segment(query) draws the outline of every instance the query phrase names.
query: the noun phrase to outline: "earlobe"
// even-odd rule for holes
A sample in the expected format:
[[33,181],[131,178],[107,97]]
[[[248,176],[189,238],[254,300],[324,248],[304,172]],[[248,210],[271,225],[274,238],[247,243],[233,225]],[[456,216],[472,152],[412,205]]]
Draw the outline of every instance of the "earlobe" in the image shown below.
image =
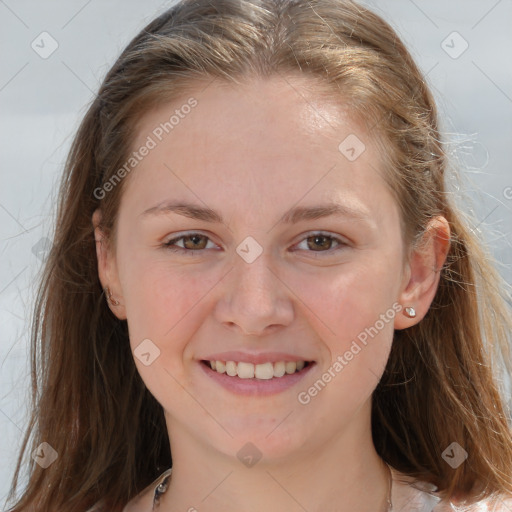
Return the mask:
[[419,247],[412,251],[408,264],[408,278],[398,300],[404,306],[403,313],[395,318],[395,329],[399,330],[407,328],[420,322],[426,315],[436,294],[440,280],[441,272],[450,249],[450,229],[448,221],[444,217],[440,216],[431,220],[426,228]]

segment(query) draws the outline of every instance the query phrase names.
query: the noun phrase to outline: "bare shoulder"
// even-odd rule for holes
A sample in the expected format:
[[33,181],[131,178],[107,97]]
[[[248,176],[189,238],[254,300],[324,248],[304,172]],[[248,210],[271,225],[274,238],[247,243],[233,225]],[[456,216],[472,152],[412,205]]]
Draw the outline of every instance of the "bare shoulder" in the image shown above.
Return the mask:
[[512,512],[512,495],[508,495],[496,500],[493,505],[489,507],[489,511],[494,512]]
[[504,496],[497,498],[484,500],[468,506],[457,506],[449,502],[442,501],[434,508],[433,512],[508,512],[512,512],[512,496]]
[[476,504],[474,507],[475,512],[512,512],[512,496],[508,496],[504,495],[493,499],[488,499]]

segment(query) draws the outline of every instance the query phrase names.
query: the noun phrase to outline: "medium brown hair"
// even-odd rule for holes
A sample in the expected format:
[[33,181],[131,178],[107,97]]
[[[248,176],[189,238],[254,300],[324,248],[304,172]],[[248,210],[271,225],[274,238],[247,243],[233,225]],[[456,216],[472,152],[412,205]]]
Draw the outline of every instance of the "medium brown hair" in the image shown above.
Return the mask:
[[[423,76],[393,29],[379,16],[353,2],[344,0],[197,0],[179,2],[149,24],[129,44],[108,73],[81,124],[68,156],[60,192],[53,245],[45,266],[34,314],[32,341],[33,412],[13,480],[11,499],[15,495],[24,456],[45,440],[60,454],[57,460],[45,471],[30,460],[28,485],[12,510],[83,511],[97,503],[114,512],[118,511],[172,463],[162,408],[145,387],[134,365],[125,321],[119,321],[109,310],[98,278],[95,240],[90,217],[98,207],[102,212],[102,229],[112,235],[126,178],[100,200],[95,194],[125,163],[141,117],[152,107],[182,96],[187,88],[214,79],[235,82],[252,77],[303,75],[352,110],[381,144],[387,179],[400,207],[404,239],[410,249],[417,246],[430,218],[441,214],[449,221],[452,237],[448,260],[441,270],[440,285],[428,314],[418,325],[395,333],[387,368],[373,395],[372,427],[375,446],[380,456],[397,470],[436,485],[445,497],[465,496],[473,500],[497,493],[512,493],[512,438],[496,375],[501,357],[511,369],[509,342],[512,323],[506,289],[482,244],[446,189],[447,157],[440,135],[435,103]],[[455,470],[442,459],[442,452],[455,441],[469,453],[467,461]]]

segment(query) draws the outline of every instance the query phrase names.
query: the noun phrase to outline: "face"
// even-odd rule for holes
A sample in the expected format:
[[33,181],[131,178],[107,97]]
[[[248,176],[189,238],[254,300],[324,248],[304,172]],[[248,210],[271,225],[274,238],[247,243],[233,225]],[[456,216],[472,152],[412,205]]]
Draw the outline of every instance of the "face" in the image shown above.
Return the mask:
[[[144,382],[165,410],[170,436],[186,432],[190,439],[233,457],[244,443],[251,442],[267,457],[290,457],[311,451],[348,433],[355,441],[369,438],[371,395],[381,376],[390,351],[399,296],[404,287],[404,252],[398,207],[383,178],[382,159],[375,144],[340,105],[322,98],[298,78],[254,80],[243,85],[212,84],[166,106],[148,112],[138,126],[134,152],[151,138],[156,143],[127,177],[119,211],[115,250],[110,254],[107,279],[127,321],[134,358]],[[178,110],[179,114],[169,133],[156,129]],[[198,103],[192,108],[182,108],[192,96]],[[214,371],[208,361],[219,361]],[[226,365],[230,374],[219,373]],[[337,212],[322,211],[331,207]]]

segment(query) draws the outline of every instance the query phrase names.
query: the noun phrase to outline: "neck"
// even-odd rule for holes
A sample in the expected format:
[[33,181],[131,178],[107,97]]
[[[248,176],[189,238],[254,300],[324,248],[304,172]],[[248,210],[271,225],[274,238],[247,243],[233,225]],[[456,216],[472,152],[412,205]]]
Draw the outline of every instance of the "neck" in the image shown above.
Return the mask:
[[188,428],[168,421],[173,459],[173,471],[170,485],[161,502],[161,512],[174,510],[224,512],[245,511],[250,512],[286,510],[292,512],[335,510],[339,512],[386,512],[389,486],[389,469],[376,452],[371,437],[371,428],[364,432],[350,426],[341,434],[316,445],[312,451],[297,450],[294,456],[273,459],[265,456],[252,467],[246,467],[236,458],[217,452],[210,446],[193,437]]

